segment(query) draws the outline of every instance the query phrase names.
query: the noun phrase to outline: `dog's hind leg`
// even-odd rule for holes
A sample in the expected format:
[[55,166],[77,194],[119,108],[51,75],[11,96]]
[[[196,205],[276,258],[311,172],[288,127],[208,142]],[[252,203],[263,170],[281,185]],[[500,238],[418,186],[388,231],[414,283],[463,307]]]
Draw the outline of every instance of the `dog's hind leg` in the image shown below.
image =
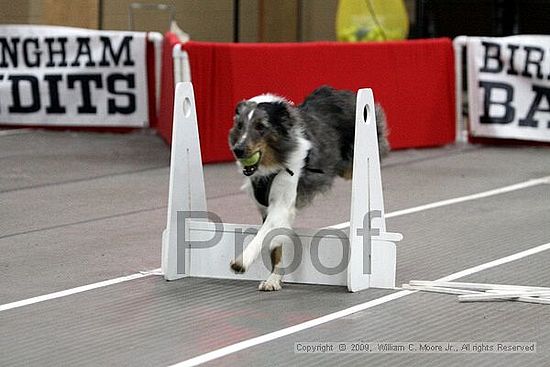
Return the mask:
[[347,180],[351,180],[353,175],[353,161],[343,160],[342,160],[337,164],[336,169],[336,173],[341,177]]
[[281,268],[280,268],[282,260],[282,247],[279,243],[277,246],[272,249],[270,254],[272,267],[272,272],[268,278],[260,283],[258,289],[262,291],[276,291],[282,289],[282,276],[283,276]]
[[347,180],[351,180],[353,176],[353,169],[352,165],[350,165],[348,166],[338,173],[340,177],[341,177]]

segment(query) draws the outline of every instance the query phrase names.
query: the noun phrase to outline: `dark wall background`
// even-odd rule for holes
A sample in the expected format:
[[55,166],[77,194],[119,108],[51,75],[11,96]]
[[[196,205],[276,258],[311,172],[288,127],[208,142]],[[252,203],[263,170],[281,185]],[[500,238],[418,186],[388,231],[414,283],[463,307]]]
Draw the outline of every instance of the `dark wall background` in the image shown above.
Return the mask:
[[459,35],[478,36],[504,36],[516,34],[550,34],[550,0],[416,0],[416,14],[414,24],[411,30],[411,38],[439,37],[443,36],[454,37]]

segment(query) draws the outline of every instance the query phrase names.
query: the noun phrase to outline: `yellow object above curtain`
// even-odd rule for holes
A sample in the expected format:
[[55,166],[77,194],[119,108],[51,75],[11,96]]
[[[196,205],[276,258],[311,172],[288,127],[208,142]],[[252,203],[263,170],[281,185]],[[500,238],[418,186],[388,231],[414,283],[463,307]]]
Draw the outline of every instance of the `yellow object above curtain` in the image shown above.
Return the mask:
[[358,41],[373,41],[396,40],[408,38],[409,24],[407,13],[404,5],[403,0],[340,0],[336,20],[336,33],[339,41],[357,42]]

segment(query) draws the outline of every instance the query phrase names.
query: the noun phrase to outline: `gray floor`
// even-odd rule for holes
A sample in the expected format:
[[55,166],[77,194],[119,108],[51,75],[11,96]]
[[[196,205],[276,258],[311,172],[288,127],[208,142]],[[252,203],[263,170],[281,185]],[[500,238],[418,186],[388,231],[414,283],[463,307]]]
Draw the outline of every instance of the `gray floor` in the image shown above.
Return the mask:
[[[34,131],[0,137],[0,305],[156,268],[160,266],[160,236],[166,220],[169,150],[157,136],[145,132],[125,135]],[[255,282],[189,279],[167,283],[157,276],[148,277],[10,310],[0,312],[0,366],[167,366],[242,341],[306,321],[395,292],[391,290],[372,290],[351,294],[338,287],[288,285],[278,293],[258,293]],[[455,296],[417,293],[298,333],[293,334],[211,361],[210,365],[302,365],[449,366],[479,365],[542,366],[550,359],[550,306],[505,302],[458,304]],[[388,230],[402,232],[405,238],[398,246],[397,284],[414,279],[430,280],[550,242],[550,185],[540,185],[513,192],[388,219]],[[550,149],[541,147],[452,146],[443,148],[394,152],[383,164],[384,191],[387,212],[474,193],[550,175]],[[538,352],[532,355],[464,354],[457,355],[411,354],[293,354],[293,344],[299,341],[361,341],[377,342],[422,341],[537,341]],[[205,170],[209,209],[228,222],[257,223],[260,219],[249,199],[239,189],[243,179],[233,164],[208,165]],[[471,275],[465,281],[549,286],[550,282],[550,253],[544,252]],[[350,183],[339,180],[332,191],[298,215],[297,227],[319,227],[348,221]]]

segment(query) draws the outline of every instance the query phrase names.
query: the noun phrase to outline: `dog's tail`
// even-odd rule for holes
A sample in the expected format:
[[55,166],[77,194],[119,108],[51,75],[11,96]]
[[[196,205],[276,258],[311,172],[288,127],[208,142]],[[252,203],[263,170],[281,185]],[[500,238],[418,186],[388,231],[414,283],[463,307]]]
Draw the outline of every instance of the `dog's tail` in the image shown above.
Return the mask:
[[381,159],[387,156],[390,150],[390,146],[387,138],[388,134],[387,121],[386,115],[382,107],[377,102],[375,105],[375,114],[377,127],[378,141],[379,150],[380,158]]
[[[375,105],[375,113],[377,129],[379,154],[381,159],[387,156],[390,150],[388,139],[387,141],[388,132],[386,115],[382,107],[377,102]],[[342,159],[337,166],[337,172],[340,177],[348,180],[352,178],[353,168],[354,140],[354,134],[351,136],[347,136],[348,140],[345,144],[346,153],[342,155]]]
[[[380,159],[386,157],[390,151],[390,145],[388,141],[388,127],[386,118],[386,114],[380,105],[377,102],[375,106],[376,128],[378,136],[378,150],[380,153]],[[342,160],[338,165],[337,171],[339,176],[347,180],[351,180],[353,173],[353,156],[354,144],[353,140],[350,140],[347,145],[347,152],[343,155]]]

